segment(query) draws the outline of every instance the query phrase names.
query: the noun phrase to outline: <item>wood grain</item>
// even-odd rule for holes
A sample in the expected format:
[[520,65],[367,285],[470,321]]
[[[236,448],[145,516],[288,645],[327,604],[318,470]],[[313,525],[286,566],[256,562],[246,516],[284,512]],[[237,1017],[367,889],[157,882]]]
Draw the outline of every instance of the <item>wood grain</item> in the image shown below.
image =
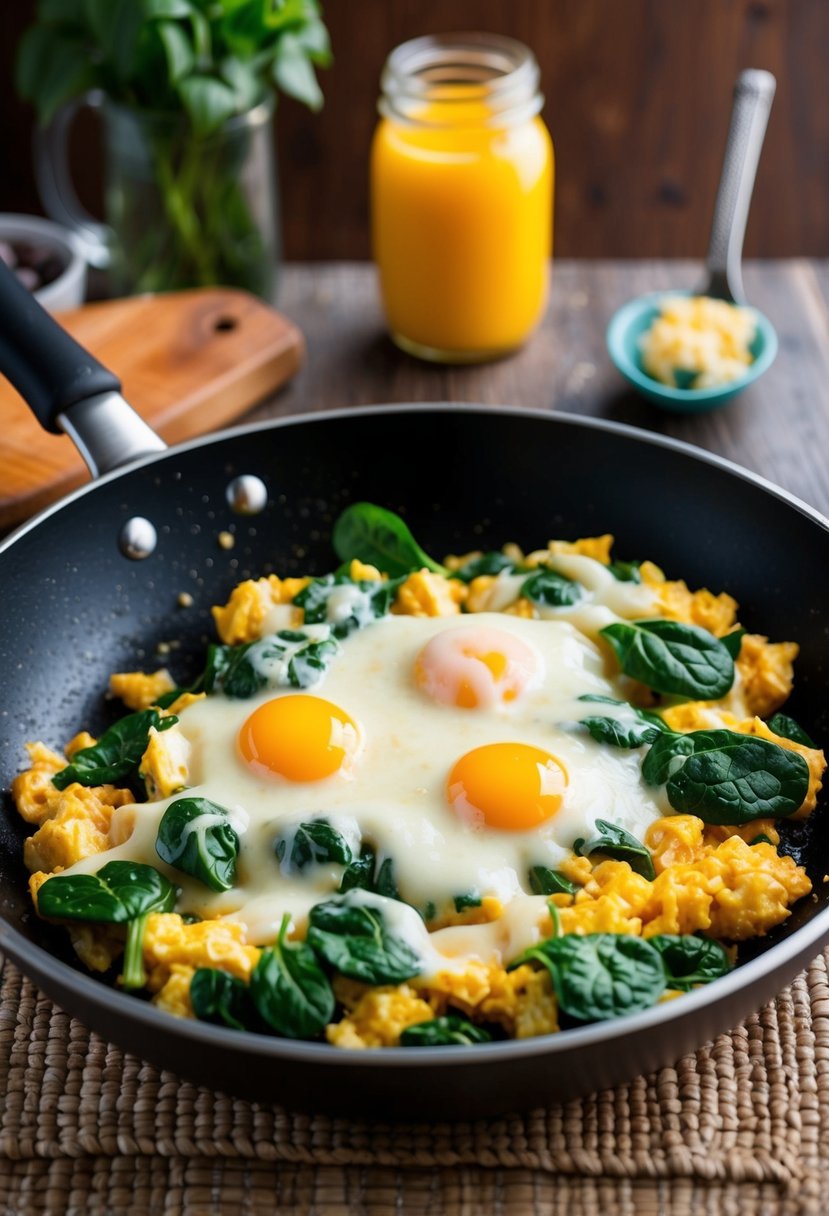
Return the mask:
[[[124,395],[169,444],[228,424],[286,381],[297,369],[303,357],[303,338],[294,324],[252,295],[225,289],[204,289],[161,296],[144,296],[89,305],[58,317],[65,328],[121,378]],[[83,482],[89,473],[68,437],[44,433],[11,386],[0,377],[0,416],[4,422],[0,436],[0,528],[16,523]]]
[[[358,21],[354,5],[333,1],[324,5],[335,54],[334,66],[322,75],[326,106],[315,116],[288,98],[279,104],[278,139],[286,255],[310,260],[368,255],[367,157],[376,111],[379,76],[385,56],[399,42],[422,33],[475,28],[510,34],[529,44],[541,62],[546,116],[557,150],[556,248],[563,257],[704,256],[725,139],[732,86],[740,69],[750,66],[771,69],[779,81],[746,238],[749,256],[828,255],[829,246],[829,107],[824,103],[829,21],[827,0],[695,0],[691,3],[633,0],[362,0]],[[32,110],[15,98],[12,71],[15,42],[32,17],[36,0],[4,4],[4,37],[0,45],[0,156],[9,170],[3,178],[2,210],[39,210],[31,164]],[[92,121],[80,128],[72,153],[81,194],[89,207],[100,208],[100,147]]]
[[538,332],[519,354],[496,363],[474,367],[442,367],[422,363],[396,350],[385,334],[373,266],[353,263],[288,267],[284,283],[283,306],[304,332],[308,347],[307,365],[278,397],[252,413],[257,418],[383,402],[466,401],[560,410],[616,420],[690,442],[728,458],[772,480],[829,515],[829,263],[795,260],[747,264],[744,275],[748,298],[775,323],[781,348],[775,364],[759,381],[723,410],[695,416],[665,414],[628,389],[607,358],[603,335],[612,312],[633,295],[653,289],[694,286],[700,279],[700,265],[690,262],[555,262],[550,306]]

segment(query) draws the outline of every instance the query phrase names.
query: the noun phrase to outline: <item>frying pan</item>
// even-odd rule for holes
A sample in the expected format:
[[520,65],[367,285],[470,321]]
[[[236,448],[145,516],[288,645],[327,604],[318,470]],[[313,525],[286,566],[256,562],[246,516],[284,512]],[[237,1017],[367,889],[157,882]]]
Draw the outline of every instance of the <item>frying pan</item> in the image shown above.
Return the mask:
[[[0,786],[7,789],[33,737],[60,746],[82,726],[101,731],[111,718],[102,694],[111,671],[155,666],[161,651],[182,684],[199,669],[203,646],[212,633],[209,605],[223,601],[240,578],[271,572],[325,571],[333,565],[328,533],[339,511],[353,499],[371,499],[403,513],[426,548],[439,554],[514,540],[531,549],[554,537],[614,532],[620,557],[649,557],[690,584],[730,590],[740,601],[742,623],[773,638],[795,638],[802,647],[791,711],[819,741],[829,736],[824,685],[829,643],[823,606],[829,601],[829,523],[812,509],[754,475],[684,444],[617,425],[525,410],[433,405],[378,407],[243,427],[167,451],[118,395],[118,381],[62,332],[6,275],[0,279],[0,368],[19,388],[46,427],[70,431],[100,478],[23,527],[0,546],[0,686],[3,690]],[[23,826],[8,800],[0,829],[0,948],[54,1000],[110,1041],[185,1077],[237,1095],[305,1109],[411,1119],[476,1118],[570,1098],[676,1061],[768,999],[814,956],[829,933],[825,817],[819,811],[806,826],[785,825],[786,844],[809,868],[816,890],[773,937],[741,949],[741,966],[704,989],[631,1017],[528,1040],[475,1046],[354,1052],[245,1033],[174,1018],[93,978],[72,957],[63,932],[39,921],[31,909],[21,857]],[[226,488],[239,475],[258,476],[268,488],[268,506],[256,516],[235,515]],[[137,516],[151,521],[158,543],[141,561],[126,556],[119,544],[124,526]],[[216,536],[230,528],[235,548],[222,550]],[[192,594],[192,606],[179,606],[180,592]]]

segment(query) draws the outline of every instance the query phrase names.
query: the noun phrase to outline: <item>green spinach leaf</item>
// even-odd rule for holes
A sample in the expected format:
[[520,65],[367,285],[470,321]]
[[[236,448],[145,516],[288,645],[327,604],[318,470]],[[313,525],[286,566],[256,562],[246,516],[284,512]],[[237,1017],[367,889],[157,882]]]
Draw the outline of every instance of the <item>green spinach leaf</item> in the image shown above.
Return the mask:
[[284,1037],[299,1039],[315,1038],[320,1034],[333,1015],[336,1002],[330,982],[318,962],[313,950],[307,943],[285,941],[291,916],[286,915],[283,919],[277,943],[263,951],[251,976],[250,995],[258,1014],[269,1027]]
[[571,934],[547,939],[527,951],[511,964],[510,970],[528,961],[539,963],[549,971],[559,1005],[563,1012],[578,1021],[587,1022],[610,1019],[652,1007],[665,990],[667,982],[661,955],[648,941],[635,936],[619,934],[595,934],[580,936]]
[[529,881],[532,892],[537,895],[546,895],[563,894],[574,897],[579,888],[560,872],[541,865],[531,866],[529,873]]
[[312,907],[309,917],[308,944],[332,966],[345,975],[369,984],[398,984],[418,974],[422,965],[418,955],[409,944],[388,930],[383,913],[376,907],[333,900]]
[[657,619],[634,622],[615,622],[599,631],[613,648],[624,674],[659,692],[695,699],[712,700],[724,696],[732,686],[734,678],[734,660],[723,642],[704,629],[665,619]]
[[595,825],[597,834],[588,840],[579,837],[574,843],[573,848],[576,855],[588,856],[596,852],[604,853],[613,859],[626,861],[635,872],[652,881],[656,877],[651,855],[648,849],[630,833],[616,824],[598,818]]
[[578,603],[585,597],[585,589],[580,583],[548,568],[539,568],[524,581],[520,590],[520,595],[535,603],[555,607],[568,607]]
[[654,742],[659,735],[668,729],[665,723],[657,714],[631,706],[626,703],[612,698],[594,694],[585,694],[578,699],[581,701],[610,704],[625,707],[625,715],[620,718],[598,715],[593,715],[580,720],[595,741],[625,749],[633,749]]
[[331,864],[350,866],[353,860],[352,850],[345,837],[332,826],[326,818],[299,823],[297,827],[278,836],[274,843],[274,848],[282,873],[288,876],[303,872],[310,867]]
[[231,824],[227,810],[207,799],[199,797],[178,798],[168,806],[160,820],[156,843],[156,853],[165,863],[199,880],[214,891],[227,891],[234,885],[237,859],[240,845],[238,834]]
[[628,582],[637,584],[641,584],[641,576],[640,572],[641,562],[637,560],[629,561],[619,561],[611,563],[606,567],[617,581]]
[[470,1045],[491,1041],[492,1037],[488,1031],[456,1015],[444,1015],[408,1027],[400,1034],[400,1045],[406,1047],[427,1047],[457,1045]]
[[372,503],[358,502],[347,507],[335,522],[331,542],[339,559],[345,561],[356,559],[374,566],[391,578],[397,578],[423,568],[448,576],[450,571],[429,556],[416,541],[406,523],[396,514]]
[[739,656],[743,638],[747,631],[743,628],[737,628],[720,638],[721,643],[725,646],[735,663]]
[[339,890],[342,894],[354,889],[361,889],[390,898],[399,900],[400,896],[395,877],[393,860],[386,857],[378,866],[375,852],[371,845],[363,842],[359,857],[353,859],[344,872]]
[[389,613],[401,579],[375,580],[354,580],[344,574],[330,574],[313,580],[294,598],[293,603],[304,610],[304,623],[329,623],[334,637],[342,639],[354,631],[370,624]]
[[516,564],[499,551],[490,551],[470,559],[452,572],[452,577],[465,583],[469,583],[476,578],[483,576],[496,576],[503,572],[513,572],[517,569]]
[[726,974],[732,969],[725,949],[717,941],[691,935],[655,935],[647,940],[659,952],[664,966],[669,988],[681,991],[688,991],[696,985],[704,984]]
[[781,712],[777,712],[770,717],[767,724],[776,735],[786,738],[808,748],[815,748],[815,743],[793,718]]
[[319,637],[302,630],[283,630],[253,642],[234,646],[210,645],[203,681],[205,691],[209,693],[220,692],[230,698],[247,700],[266,686],[308,688],[318,683],[329,666],[331,659],[340,649],[336,640],[328,635]]
[[37,905],[40,915],[50,918],[128,925],[121,984],[126,988],[140,988],[146,981],[142,958],[143,940],[147,918],[151,912],[169,912],[174,908],[177,891],[166,877],[152,867],[137,862],[111,861],[94,874],[58,874],[45,881],[37,892]]
[[460,912],[470,908],[480,907],[482,903],[482,899],[478,891],[472,891],[455,896],[453,900],[455,911]]
[[248,987],[244,982],[224,971],[212,968],[198,968],[192,977],[189,991],[194,1014],[198,1019],[240,1030],[253,1028],[252,1024],[255,1020],[255,1012]]
[[74,782],[88,787],[127,782],[135,779],[138,766],[149,743],[150,730],[165,731],[178,722],[176,715],[163,715],[151,708],[127,715],[108,728],[94,745],[77,751],[69,764],[53,776],[52,783],[61,791]]

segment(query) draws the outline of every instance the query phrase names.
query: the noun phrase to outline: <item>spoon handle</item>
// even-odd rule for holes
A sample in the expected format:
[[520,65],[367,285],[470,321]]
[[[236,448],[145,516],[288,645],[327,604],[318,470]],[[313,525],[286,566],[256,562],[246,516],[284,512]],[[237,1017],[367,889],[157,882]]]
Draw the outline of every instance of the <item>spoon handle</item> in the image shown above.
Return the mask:
[[716,201],[707,261],[708,283],[706,294],[738,303],[745,302],[742,280],[741,259],[744,234],[756,173],[776,84],[774,76],[766,70],[749,69],[742,72],[736,82],[733,107],[724,160]]

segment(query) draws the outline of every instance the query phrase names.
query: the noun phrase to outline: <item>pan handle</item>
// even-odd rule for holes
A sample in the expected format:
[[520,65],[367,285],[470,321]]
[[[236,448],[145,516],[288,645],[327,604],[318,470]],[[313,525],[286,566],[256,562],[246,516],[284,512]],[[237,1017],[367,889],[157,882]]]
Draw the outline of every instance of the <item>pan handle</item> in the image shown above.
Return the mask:
[[82,347],[44,310],[10,270],[0,260],[0,371],[16,388],[44,428],[55,433],[66,432],[77,445],[94,478],[143,456],[165,450],[166,445],[121,396],[119,379]]

